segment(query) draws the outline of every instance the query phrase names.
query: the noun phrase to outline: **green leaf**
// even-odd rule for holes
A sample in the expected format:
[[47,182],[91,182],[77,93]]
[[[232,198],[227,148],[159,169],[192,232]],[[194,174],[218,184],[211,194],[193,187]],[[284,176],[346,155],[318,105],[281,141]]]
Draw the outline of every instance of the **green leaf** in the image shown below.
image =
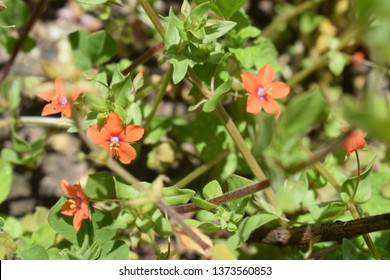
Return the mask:
[[277,197],[278,205],[280,205],[284,212],[289,212],[294,213],[292,212],[297,211],[302,207],[301,204],[306,196],[309,189],[309,185],[308,180],[306,175],[303,171],[302,173],[298,174],[287,179],[284,184],[277,189]]
[[363,252],[362,248],[359,248],[355,243],[357,242],[350,240],[344,238],[342,241],[342,246],[343,260],[365,260],[370,259],[370,258],[369,254]]
[[0,172],[1,176],[0,189],[0,204],[6,200],[9,194],[12,180],[12,166],[6,160],[2,159],[0,159]]
[[228,19],[238,11],[247,1],[248,0],[234,0],[236,1],[228,0],[212,0],[214,1],[206,0],[195,0],[196,3],[199,3],[210,2],[211,8],[211,9],[219,15],[225,17],[223,18]]
[[6,219],[3,226],[3,230],[8,233],[11,237],[15,239],[19,238],[23,235],[24,231],[24,229],[20,221],[14,217],[11,216],[7,218]]
[[[115,178],[115,186],[116,194],[117,198],[122,199],[132,200],[137,198],[138,196],[139,198],[140,192],[134,187],[129,185],[121,179],[116,177]],[[149,187],[151,185],[148,183],[142,183],[145,187]]]
[[236,232],[228,239],[228,243],[230,248],[237,248],[243,242],[245,242],[256,229],[278,218],[275,215],[262,213],[263,214],[256,214],[246,218],[240,223],[238,228]]
[[181,39],[180,36],[179,31],[176,26],[175,27],[172,23],[168,23],[168,26],[166,30],[166,36],[164,37],[164,41],[165,47],[168,52],[173,53],[175,52],[179,43]]
[[208,199],[216,197],[223,195],[222,189],[218,181],[214,180],[210,182],[203,188],[202,192],[204,196]]
[[43,248],[48,249],[55,244],[56,239],[57,235],[55,231],[53,230],[49,224],[44,224],[46,225],[42,226],[36,231],[31,235],[31,243],[32,241],[34,245],[35,244],[42,246]]
[[204,112],[208,112],[206,113],[212,112],[215,110],[224,93],[225,93],[231,89],[232,82],[230,81],[232,80],[229,80],[223,83],[219,86],[217,88],[211,96],[204,104],[203,108],[202,108]]
[[216,39],[221,37],[227,33],[236,26],[236,23],[231,21],[219,21],[209,26],[206,26],[205,29],[206,35],[203,41],[205,43],[207,43],[214,42]]
[[264,37],[259,37],[254,43],[254,45],[249,47],[243,48],[231,48],[229,49],[237,58],[245,69],[254,69],[258,70],[266,64],[271,64],[275,72],[278,72],[281,68],[277,60],[278,57],[278,53],[273,43],[268,38]]
[[24,260],[48,260],[49,258],[49,257],[44,247],[43,247],[39,245],[36,245],[22,251],[21,254],[21,258]]
[[129,105],[129,101],[130,93],[132,85],[132,81],[130,75],[127,75],[125,78],[118,82],[112,85],[110,93],[114,96],[115,101],[115,105],[124,109],[125,108]]
[[172,79],[174,83],[175,84],[179,83],[185,76],[187,72],[188,67],[190,64],[190,60],[187,58],[180,58],[172,57],[174,58],[170,58],[169,61],[173,66],[174,72],[173,70],[173,75]]
[[152,216],[152,220],[154,224],[154,229],[160,237],[165,238],[170,236],[171,234],[172,236],[172,228],[168,220],[164,217],[159,209],[156,209],[153,214]]
[[111,240],[101,246],[101,254],[99,258],[101,260],[128,260],[129,251],[129,247],[128,246],[124,241],[120,240]]
[[15,25],[17,29],[22,28],[26,22],[29,16],[30,12],[26,4],[21,0],[4,0],[4,3],[7,7],[8,8],[2,11],[1,12],[0,21],[0,25],[2,26]]
[[94,239],[93,241],[95,241],[101,245],[104,244],[109,241],[114,237],[116,233],[116,229],[111,227],[109,227],[113,224],[114,220],[111,212],[106,211],[102,211],[95,208],[91,208],[90,213],[91,211],[91,218],[94,236],[93,235]]
[[90,56],[89,58],[88,49],[88,44],[89,46],[88,38],[88,34],[86,30],[81,29],[79,30],[74,32],[70,34],[69,33],[69,38],[73,52],[73,58],[75,62],[78,67],[84,70],[88,70],[92,68],[92,62]]
[[191,198],[191,201],[199,207],[199,208],[210,211],[216,207],[217,207],[217,205],[206,201],[207,200],[205,200],[195,196]]
[[7,99],[9,103],[9,106],[11,110],[14,110],[19,107],[19,106],[21,99],[22,85],[22,81],[19,79],[13,79],[8,89],[7,90]]
[[195,30],[197,30],[204,25],[207,19],[210,4],[205,2],[197,6],[193,9],[192,10],[187,18],[187,19],[190,24],[189,30],[197,31]]
[[282,116],[280,132],[284,134],[284,136],[295,135],[303,134],[311,129],[313,125],[323,119],[325,115],[325,111],[327,107],[326,101],[321,93],[319,89],[315,89],[307,93],[299,95],[292,99],[286,111]]
[[[227,178],[227,183],[229,191],[233,191],[247,186],[253,184],[253,181],[250,180],[246,178],[236,175],[232,175]],[[236,214],[244,214],[248,201],[249,203],[250,196],[249,196],[238,199],[236,199],[230,202],[228,202],[229,209],[233,211]]]
[[[370,178],[372,167],[374,163],[374,159],[369,165],[364,172],[360,174],[360,179],[357,191],[354,198],[354,201],[361,204],[367,202],[371,197],[371,183]],[[342,185],[340,196],[344,202],[348,202],[352,197],[356,187],[358,176],[347,179]]]
[[335,51],[337,52],[330,52],[329,55],[329,60],[330,58],[329,64],[329,68],[334,75],[337,76],[341,75],[341,72],[342,74],[344,68],[348,61],[345,57],[341,52]]
[[172,187],[166,187],[162,189],[162,192],[166,202],[170,205],[177,205],[186,203],[194,196],[195,192],[195,191],[188,189],[180,189],[174,186],[170,186]]
[[109,61],[116,53],[117,47],[116,43],[110,35],[104,30],[100,30],[89,35],[88,40],[88,53],[93,65],[99,65]]
[[328,222],[333,221],[339,217],[343,214],[344,214],[347,209],[347,205],[343,202],[339,201],[332,201],[334,202],[325,203],[322,206],[322,211],[317,221],[320,222]]
[[104,198],[115,198],[116,196],[114,179],[111,173],[107,172],[103,171],[105,172],[100,172],[94,173],[88,176],[87,182],[86,182],[84,190],[88,197],[101,199]]

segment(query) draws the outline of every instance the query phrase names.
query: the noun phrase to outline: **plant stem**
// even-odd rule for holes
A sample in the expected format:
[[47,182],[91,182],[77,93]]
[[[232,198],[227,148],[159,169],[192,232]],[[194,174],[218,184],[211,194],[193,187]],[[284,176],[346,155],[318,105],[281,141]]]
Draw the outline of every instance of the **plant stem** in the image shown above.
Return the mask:
[[135,69],[140,65],[141,65],[147,61],[152,57],[154,56],[156,52],[157,52],[163,48],[163,42],[159,42],[159,43],[153,46],[148,50],[134,60],[129,67],[128,67],[123,71],[121,72],[125,75],[126,75],[131,72]]
[[351,200],[353,203],[357,192],[360,181],[361,174],[360,167],[361,169],[360,165],[360,161],[359,157],[358,152],[359,151],[355,150],[356,159],[357,163],[357,179],[356,184],[352,197],[351,196]]
[[228,151],[224,151],[215,157],[214,159],[199,166],[194,170],[179,181],[174,185],[174,186],[178,188],[182,188],[184,187],[197,178],[204,173],[217,164],[224,159],[225,159],[228,154]]
[[173,71],[173,67],[174,66],[170,65],[168,71],[165,75],[162,81],[162,83],[159,91],[153,103],[151,112],[150,112],[145,121],[145,130],[147,131],[150,126],[159,105],[161,101],[172,78]]
[[[223,195],[209,199],[208,198],[207,202],[219,205],[227,202],[247,196],[255,193],[261,190],[267,189],[270,185],[270,180],[263,180],[265,181],[255,183],[245,187],[229,192],[223,194]],[[187,213],[196,211],[201,209],[197,205],[193,203],[188,203],[190,204],[186,204],[175,206],[173,208],[179,213]]]
[[161,22],[159,17],[152,7],[148,1],[149,0],[138,0],[138,1],[141,5],[151,21],[162,38],[166,37],[165,36],[165,30]]

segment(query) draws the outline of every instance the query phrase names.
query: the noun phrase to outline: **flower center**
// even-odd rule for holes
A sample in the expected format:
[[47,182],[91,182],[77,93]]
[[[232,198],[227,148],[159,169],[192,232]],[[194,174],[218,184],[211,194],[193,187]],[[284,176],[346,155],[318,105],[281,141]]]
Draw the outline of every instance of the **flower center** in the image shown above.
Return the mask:
[[267,86],[259,86],[256,91],[256,94],[259,98],[264,99],[270,94],[270,91]]
[[120,138],[117,136],[110,136],[110,150],[114,149],[115,150],[117,151],[120,144]]
[[56,105],[57,105],[63,108],[68,104],[68,100],[66,96],[62,95],[57,95],[55,96],[54,96],[53,100],[55,104]]
[[82,203],[81,199],[76,198],[74,199],[68,199],[68,200],[71,204],[70,203],[70,208],[72,209],[76,208],[80,208],[81,206],[81,201]]

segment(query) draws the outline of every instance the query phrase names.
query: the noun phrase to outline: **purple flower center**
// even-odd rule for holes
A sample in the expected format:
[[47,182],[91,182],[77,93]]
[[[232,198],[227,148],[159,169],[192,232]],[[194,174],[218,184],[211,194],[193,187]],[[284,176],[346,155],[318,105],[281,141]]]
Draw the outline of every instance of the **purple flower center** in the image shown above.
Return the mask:
[[57,95],[52,99],[54,99],[54,103],[59,106],[63,108],[68,104],[68,100],[66,96],[62,95]]
[[120,144],[120,138],[117,136],[110,136],[110,149],[114,149],[117,150]]
[[265,99],[268,94],[266,88],[262,86],[259,86],[256,91],[256,95],[260,98]]

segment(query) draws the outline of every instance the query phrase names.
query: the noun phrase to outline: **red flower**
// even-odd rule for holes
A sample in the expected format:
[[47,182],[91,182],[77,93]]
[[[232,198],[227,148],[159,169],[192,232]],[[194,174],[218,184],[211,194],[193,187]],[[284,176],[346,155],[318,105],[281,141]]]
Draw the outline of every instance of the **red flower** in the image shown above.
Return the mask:
[[347,152],[347,156],[348,156],[353,152],[359,149],[361,149],[365,147],[366,146],[366,142],[365,142],[363,133],[361,129],[354,129],[350,134],[344,141],[343,144],[344,147]]
[[71,96],[64,93],[63,86],[63,82],[60,78],[56,78],[55,83],[55,92],[38,94],[38,96],[48,102],[43,109],[41,115],[44,116],[59,113],[63,113],[64,116],[69,117],[71,116],[71,109],[74,103],[77,99],[80,93],[77,89],[73,91]]
[[83,191],[79,184],[72,185],[67,182],[64,178],[61,182],[61,187],[67,196],[71,197],[62,205],[61,212],[62,214],[68,216],[74,216],[73,221],[73,225],[77,233],[79,231],[83,220],[88,219],[89,215],[89,200]]
[[241,74],[241,78],[243,82],[245,88],[250,94],[247,100],[246,112],[256,114],[260,112],[263,107],[264,111],[270,114],[275,114],[277,119],[280,115],[280,105],[274,100],[277,99],[282,98],[288,95],[290,91],[289,87],[286,83],[282,82],[272,82],[274,75],[274,71],[271,65],[267,64],[259,70],[257,76],[256,76],[251,73],[245,73]]
[[131,162],[136,156],[136,151],[128,142],[133,142],[137,141],[142,138],[145,129],[140,126],[136,125],[129,125],[124,128],[122,121],[116,113],[110,113],[107,117],[105,122],[104,127],[100,128],[96,125],[90,126],[87,130],[87,136],[91,139],[93,143],[100,145],[101,147],[110,150],[110,157],[117,157],[122,163],[127,164]]
[[361,51],[359,51],[355,52],[352,56],[352,57],[351,61],[354,66],[360,66],[364,60],[365,58],[365,53]]

